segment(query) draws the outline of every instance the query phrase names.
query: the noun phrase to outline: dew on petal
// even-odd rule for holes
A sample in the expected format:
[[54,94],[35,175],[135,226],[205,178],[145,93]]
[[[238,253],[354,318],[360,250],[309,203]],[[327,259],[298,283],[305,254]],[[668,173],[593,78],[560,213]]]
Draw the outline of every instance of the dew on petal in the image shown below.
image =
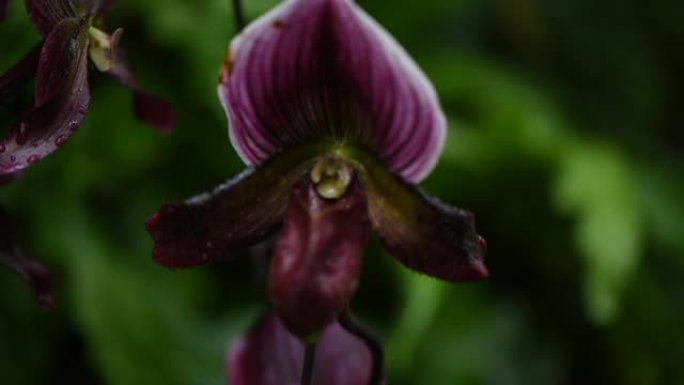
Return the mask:
[[28,138],[26,138],[24,134],[26,133],[26,124],[22,122],[18,127],[17,129],[16,140],[17,145],[21,146],[23,145],[27,142]]
[[38,155],[30,155],[27,160],[27,164],[33,164],[39,161],[42,158]]
[[66,135],[60,135],[54,140],[54,144],[58,147],[62,147],[66,142],[68,138]]

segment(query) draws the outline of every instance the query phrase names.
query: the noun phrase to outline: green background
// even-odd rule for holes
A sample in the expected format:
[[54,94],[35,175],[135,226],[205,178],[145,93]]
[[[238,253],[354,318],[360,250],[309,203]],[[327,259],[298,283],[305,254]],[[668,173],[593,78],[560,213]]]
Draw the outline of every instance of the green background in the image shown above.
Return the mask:
[[[411,273],[383,252],[373,237],[365,255],[362,283],[352,305],[355,312],[381,335],[386,344],[389,383],[430,385],[475,384],[684,384],[684,22],[684,3],[679,0],[643,1],[548,0],[362,0],[360,4],[406,47],[436,86],[450,123],[447,143],[439,165],[422,186],[441,200],[475,211],[480,232],[488,239],[490,279],[479,283],[447,284]],[[144,85],[176,104],[180,122],[174,134],[162,137],[133,119],[129,91],[91,69],[92,105],[83,125],[64,148],[29,169],[19,181],[0,190],[0,202],[17,218],[26,252],[43,260],[53,273],[57,306],[50,311],[40,311],[21,282],[9,272],[0,271],[0,383],[5,384],[217,385],[225,382],[222,371],[225,348],[266,309],[258,262],[247,254],[233,261],[171,273],[150,260],[152,243],[142,225],[162,202],[187,197],[220,183],[244,168],[227,140],[226,120],[215,93],[218,68],[234,28],[228,0],[121,0],[107,19],[108,28],[124,27],[123,43]],[[10,67],[40,39],[29,24],[21,1],[11,0],[7,20],[0,25],[0,72]],[[250,20],[274,6],[275,0],[245,1]],[[9,121],[8,108],[0,109],[0,123]]]

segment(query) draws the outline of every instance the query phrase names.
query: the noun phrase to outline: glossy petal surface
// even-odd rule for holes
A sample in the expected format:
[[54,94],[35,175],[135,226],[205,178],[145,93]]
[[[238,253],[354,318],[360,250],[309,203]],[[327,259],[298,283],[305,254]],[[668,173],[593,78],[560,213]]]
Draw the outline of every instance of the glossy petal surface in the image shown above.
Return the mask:
[[90,97],[87,79],[87,36],[80,21],[72,18],[61,21],[48,36],[42,48],[36,83],[36,105],[24,113],[17,123],[11,126],[7,136],[0,141],[0,174],[14,173],[23,169],[43,158],[64,144],[81,122],[88,108]]
[[[233,344],[227,357],[226,370],[230,385],[299,385],[305,345],[298,339],[291,335],[274,315],[269,315],[258,324],[246,337]],[[367,385],[371,369],[371,356],[366,346],[359,340],[334,323],[327,327],[320,337],[314,358],[313,385]]]
[[47,37],[51,30],[56,27],[59,22],[65,19],[73,17],[77,19],[86,14],[86,9],[83,4],[83,0],[25,0],[25,5],[30,19],[34,26],[42,35]]
[[468,281],[486,278],[488,273],[483,261],[486,245],[484,239],[476,233],[474,217],[470,212],[441,203],[436,199],[428,196],[415,186],[407,183],[397,176],[387,171],[379,161],[365,151],[358,151],[354,158],[362,162],[360,176],[367,194],[369,215],[373,227],[389,253],[410,269],[433,277],[451,281]]
[[160,98],[146,91],[140,84],[132,71],[118,50],[119,42],[122,32],[121,28],[112,35],[111,44],[111,53],[112,67],[107,73],[124,85],[130,88],[133,92],[133,108],[136,118],[154,127],[160,132],[167,133],[171,131],[175,125],[176,121],[176,114],[171,104]]
[[356,182],[343,198],[335,200],[327,200],[320,197],[312,183],[307,180],[294,187],[284,225],[274,250],[269,279],[269,294],[276,312],[290,331],[303,338],[322,329],[336,318],[343,309],[347,307],[358,283],[362,252],[369,234],[365,195]]
[[155,243],[153,254],[155,260],[166,267],[177,268],[193,266],[228,257],[255,243],[277,228],[281,223],[289,202],[289,192],[294,184],[305,174],[320,150],[316,147],[291,149],[274,157],[257,168],[250,168],[212,191],[182,202],[166,204],[148,220],[147,227]]
[[229,117],[231,141],[243,160],[249,164],[260,163],[275,151],[295,144],[322,139],[357,142],[373,150],[393,170],[407,180],[414,182],[421,180],[432,168],[442,147],[445,133],[445,120],[432,86],[408,55],[385,31],[350,0],[288,0],[253,23],[232,42],[220,75],[219,95]]
[[5,211],[0,205],[0,265],[12,270],[20,276],[33,291],[36,298],[41,307],[47,308],[52,306],[53,301],[50,276],[46,268],[39,262],[34,259],[25,257],[19,245],[16,230],[11,220]]

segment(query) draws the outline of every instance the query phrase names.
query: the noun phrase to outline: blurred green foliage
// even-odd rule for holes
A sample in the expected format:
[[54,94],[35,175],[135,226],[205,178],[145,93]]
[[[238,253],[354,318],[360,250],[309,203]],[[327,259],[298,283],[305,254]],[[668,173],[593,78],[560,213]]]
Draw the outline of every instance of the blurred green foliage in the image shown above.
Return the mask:
[[[366,255],[362,284],[352,307],[386,339],[389,384],[465,384],[684,384],[684,143],[684,52],[683,1],[599,3],[589,0],[421,0],[361,0],[360,4],[402,42],[433,80],[449,117],[450,133],[440,164],[423,186],[433,195],[476,212],[479,228],[490,244],[487,259],[492,275],[488,281],[464,285],[442,283],[404,270],[373,239]],[[54,274],[58,306],[50,312],[40,311],[18,279],[0,270],[0,371],[3,384],[221,384],[224,349],[265,309],[263,283],[255,279],[259,256],[172,273],[150,261],[151,241],[143,229],[144,220],[164,201],[186,197],[223,181],[243,168],[227,140],[226,121],[215,94],[217,69],[233,30],[228,0],[122,0],[107,20],[109,27],[125,27],[123,43],[144,84],[172,101],[178,107],[179,126],[171,136],[161,136],[132,119],[129,91],[93,72],[91,109],[81,129],[62,150],[31,168],[18,182],[0,190],[0,200],[19,221],[26,250],[44,260]],[[20,1],[11,1],[7,20],[0,27],[0,72],[8,68],[38,41]],[[246,1],[251,19],[277,4],[272,0]],[[10,119],[6,107],[0,111],[2,125]]]

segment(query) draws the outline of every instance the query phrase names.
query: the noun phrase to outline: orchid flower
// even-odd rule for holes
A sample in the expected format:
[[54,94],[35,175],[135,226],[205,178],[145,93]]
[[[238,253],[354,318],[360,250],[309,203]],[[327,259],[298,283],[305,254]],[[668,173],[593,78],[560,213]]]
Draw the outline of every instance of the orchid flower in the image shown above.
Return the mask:
[[209,192],[181,202],[166,204],[148,220],[147,227],[155,243],[153,258],[168,268],[184,268],[231,257],[281,228],[270,265],[268,289],[273,308],[289,332],[301,338],[308,338],[330,325],[348,305],[358,283],[362,252],[371,228],[377,233],[387,251],[405,266],[420,273],[450,281],[478,280],[489,275],[482,261],[486,243],[476,232],[473,215],[466,210],[450,207],[423,193],[416,185],[428,175],[438,159],[445,136],[445,119],[432,85],[404,50],[374,21],[351,0],[287,0],[251,24],[230,44],[220,74],[218,94],[228,116],[230,141],[248,167],[244,172]]
[[[301,376],[305,358],[305,343],[289,333],[275,314],[268,314],[246,336],[233,343],[228,352],[226,359],[226,376],[230,385],[298,385],[302,383]],[[310,383],[314,385],[368,385],[372,368],[371,353],[363,341],[346,331],[339,323],[335,322],[327,326],[320,335],[314,355]]]
[[2,206],[0,206],[0,265],[14,271],[32,290],[37,301],[41,307],[48,308],[52,306],[53,301],[50,276],[48,271],[40,262],[35,259],[25,256],[19,244],[17,232],[15,227],[9,216]]
[[[26,9],[32,23],[44,39],[0,79],[0,96],[11,92],[32,78],[36,78],[34,106],[23,113],[10,128],[6,137],[0,139],[0,175],[17,173],[60,148],[80,125],[88,108],[90,100],[88,81],[88,55],[97,69],[110,75],[134,91],[133,105],[136,117],[164,132],[169,131],[175,123],[175,114],[168,103],[144,91],[119,55],[118,44],[122,32],[119,28],[111,36],[102,30],[102,16],[114,5],[115,0],[25,0]],[[0,6],[3,11],[7,1],[3,1]]]

